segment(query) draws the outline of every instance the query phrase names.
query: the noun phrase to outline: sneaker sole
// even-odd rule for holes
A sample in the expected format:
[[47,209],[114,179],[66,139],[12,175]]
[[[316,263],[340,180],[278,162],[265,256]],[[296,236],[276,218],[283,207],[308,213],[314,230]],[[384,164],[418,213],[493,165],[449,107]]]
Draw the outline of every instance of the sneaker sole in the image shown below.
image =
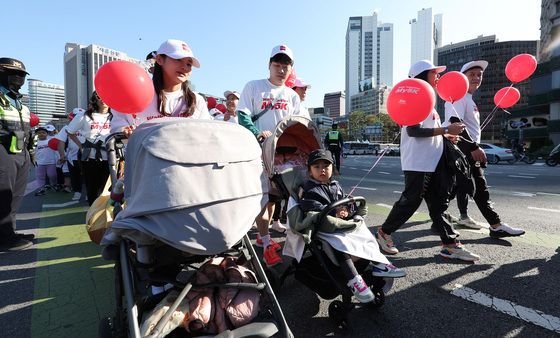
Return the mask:
[[471,258],[459,257],[451,255],[447,255],[442,253],[440,253],[440,257],[441,256],[448,259],[455,259],[470,262],[474,262],[479,260],[479,258]]
[[518,234],[512,234],[505,232],[500,231],[500,232],[497,233],[497,232],[490,230],[490,237],[496,239],[508,237],[517,237],[525,234],[525,232]]
[[476,225],[462,223],[458,222],[456,222],[456,225],[466,228],[471,229],[479,230],[483,228],[483,226],[475,224]]
[[374,277],[387,278],[399,278],[406,277],[406,273],[402,274],[397,274],[392,275],[390,274],[383,274],[379,275],[379,274],[372,273],[372,274]]

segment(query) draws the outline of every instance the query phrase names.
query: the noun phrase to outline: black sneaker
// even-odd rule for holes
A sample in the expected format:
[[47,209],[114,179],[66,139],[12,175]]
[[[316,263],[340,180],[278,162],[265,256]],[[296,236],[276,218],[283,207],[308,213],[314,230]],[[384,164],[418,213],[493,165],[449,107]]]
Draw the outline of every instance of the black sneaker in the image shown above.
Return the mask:
[[41,189],[37,191],[34,195],[37,196],[42,196],[46,194],[46,190],[45,188],[41,188]]
[[526,233],[523,229],[517,228],[512,227],[505,223],[500,223],[502,224],[495,229],[494,229],[490,227],[490,237],[495,238],[511,237],[520,236]]
[[31,241],[35,238],[35,235],[33,234],[15,233],[18,238],[26,240]]
[[17,251],[25,249],[33,245],[33,243],[32,242],[25,239],[20,238],[16,236],[12,241],[5,244],[0,244],[0,251]]

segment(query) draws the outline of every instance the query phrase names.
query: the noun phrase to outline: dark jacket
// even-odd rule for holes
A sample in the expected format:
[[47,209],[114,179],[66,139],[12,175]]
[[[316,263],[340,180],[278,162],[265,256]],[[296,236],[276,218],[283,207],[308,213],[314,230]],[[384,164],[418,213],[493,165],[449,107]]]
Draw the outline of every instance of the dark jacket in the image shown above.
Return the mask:
[[[303,186],[303,194],[300,202],[300,206],[303,212],[316,211],[321,211],[330,204],[345,197],[345,195],[340,185],[337,181],[333,180],[328,183],[321,183],[313,179],[309,179]],[[336,215],[336,211],[334,210],[328,215],[334,216]]]

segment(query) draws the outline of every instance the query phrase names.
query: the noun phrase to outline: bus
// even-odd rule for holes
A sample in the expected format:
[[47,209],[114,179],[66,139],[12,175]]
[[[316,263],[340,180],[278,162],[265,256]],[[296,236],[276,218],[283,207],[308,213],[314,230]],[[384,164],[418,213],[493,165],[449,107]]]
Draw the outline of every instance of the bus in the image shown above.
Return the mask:
[[366,141],[348,141],[344,142],[343,149],[343,155],[364,155],[375,154],[375,144],[372,144]]

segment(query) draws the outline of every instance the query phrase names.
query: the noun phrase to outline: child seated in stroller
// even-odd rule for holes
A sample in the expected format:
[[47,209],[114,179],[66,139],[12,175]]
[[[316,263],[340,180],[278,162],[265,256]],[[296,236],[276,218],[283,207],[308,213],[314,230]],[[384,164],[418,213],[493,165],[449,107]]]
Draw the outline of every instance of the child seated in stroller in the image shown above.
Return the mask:
[[[364,224],[362,216],[366,215],[367,207],[363,206],[352,217],[358,224],[355,229],[337,230],[331,233],[319,232],[321,238],[327,237],[335,240],[328,243],[333,247],[334,254],[340,265],[341,271],[348,281],[347,285],[358,300],[363,303],[371,302],[375,297],[372,292],[356,269],[354,262],[363,259],[370,260],[373,276],[395,278],[404,277],[407,272],[392,265],[380,251],[377,243],[374,237]],[[305,183],[299,191],[300,202],[299,200],[300,209],[309,217],[319,212],[332,203],[346,197],[339,183],[332,179],[333,169],[333,158],[329,150],[318,149],[310,153],[307,164],[310,178]],[[354,206],[341,206],[331,212],[331,216],[343,219],[347,219],[351,214],[349,208]]]

